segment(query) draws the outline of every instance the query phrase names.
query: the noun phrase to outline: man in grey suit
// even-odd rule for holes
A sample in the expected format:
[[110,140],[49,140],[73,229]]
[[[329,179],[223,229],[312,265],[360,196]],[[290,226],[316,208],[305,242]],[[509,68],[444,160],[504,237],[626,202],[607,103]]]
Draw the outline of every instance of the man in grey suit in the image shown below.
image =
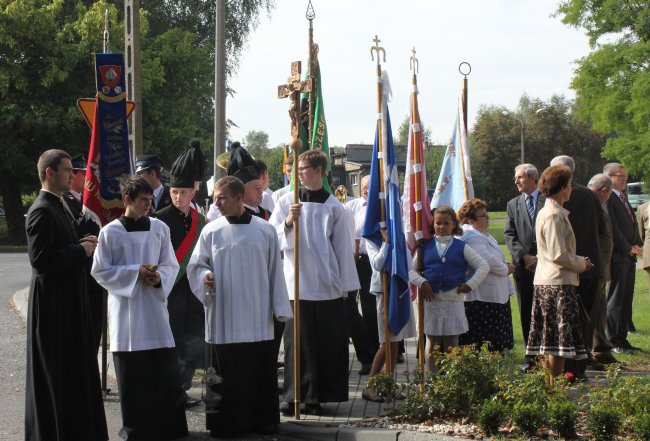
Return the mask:
[[[513,276],[515,280],[524,341],[524,345],[527,343],[531,319],[533,291],[533,281],[537,260],[537,249],[534,226],[538,211],[543,207],[545,200],[544,196],[540,194],[537,184],[539,173],[535,166],[531,164],[521,164],[516,167],[514,180],[520,195],[510,200],[507,205],[507,218],[504,233],[507,246],[511,254],[515,270]],[[528,365],[531,366],[532,358],[527,358]]]
[[608,208],[612,222],[612,229],[614,246],[611,269],[611,280],[609,289],[607,313],[608,312],[607,335],[614,346],[613,352],[628,352],[638,349],[631,345],[627,339],[628,326],[632,318],[632,304],[634,289],[636,264],[637,256],[642,256],[642,242],[639,234],[637,221],[624,193],[628,177],[624,167],[618,163],[607,163],[602,172],[609,176],[613,184],[613,191],[608,202]]

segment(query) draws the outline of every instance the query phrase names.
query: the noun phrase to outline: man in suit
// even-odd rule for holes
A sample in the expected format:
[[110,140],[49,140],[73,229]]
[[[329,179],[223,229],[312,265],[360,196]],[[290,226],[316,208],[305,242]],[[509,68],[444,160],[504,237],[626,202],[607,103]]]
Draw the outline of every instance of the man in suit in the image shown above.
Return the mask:
[[135,167],[136,174],[146,179],[154,190],[152,203],[150,213],[154,212],[171,205],[170,188],[163,185],[160,179],[161,171],[163,167],[163,162],[158,156],[152,155],[143,155],[136,158]]
[[[524,346],[528,340],[531,319],[533,291],[533,281],[537,260],[537,249],[534,226],[538,211],[543,207],[545,200],[544,196],[540,194],[537,184],[539,173],[535,166],[531,164],[521,164],[516,167],[514,180],[520,195],[510,200],[507,205],[507,216],[504,234],[507,246],[511,254],[515,270],[513,276],[515,280],[524,341]],[[528,367],[532,366],[532,358],[527,358]]]
[[95,250],[97,239],[92,236],[78,239],[72,214],[64,208],[62,194],[70,188],[73,172],[70,155],[62,150],[53,149],[45,151],[39,158],[37,168],[42,188],[36,200],[27,213],[26,224],[29,257],[32,270],[28,310],[25,425],[25,441],[56,440],[81,440],[102,441],[108,438],[91,323],[91,313],[85,285],[85,261]]
[[[581,377],[584,376],[585,364],[590,364],[599,370],[603,369],[602,364],[594,362],[591,356],[593,333],[593,328],[590,323],[594,303],[599,292],[600,282],[602,275],[602,265],[600,261],[599,235],[601,230],[604,230],[604,214],[600,202],[595,194],[586,187],[579,184],[572,180],[572,190],[569,200],[564,203],[563,207],[569,211],[569,219],[576,241],[576,255],[588,257],[595,266],[584,272],[580,273],[578,286],[576,290],[587,316],[581,316],[584,342],[589,358],[585,361],[568,360],[564,368]],[[554,158],[550,161],[551,166],[563,165],[567,167],[574,173],[576,164],[571,156],[562,155]]]
[[618,163],[607,163],[602,172],[611,178],[613,185],[613,191],[608,202],[608,207],[612,222],[612,226],[614,246],[611,271],[611,280],[608,297],[608,314],[607,335],[614,346],[614,352],[628,352],[637,349],[631,345],[627,339],[628,327],[632,318],[632,307],[635,279],[635,273],[637,256],[642,256],[642,242],[639,233],[637,221],[624,193],[628,177],[624,167]]
[[602,173],[596,175],[591,178],[587,186],[598,198],[603,210],[604,216],[604,228],[599,233],[600,263],[602,276],[600,280],[600,290],[596,296],[590,317],[593,330],[592,345],[593,343],[592,354],[593,359],[601,363],[606,364],[615,363],[617,360],[610,354],[613,347],[606,335],[607,317],[607,285],[611,278],[611,261],[613,246],[613,237],[611,220],[607,207],[607,203],[612,192],[612,182],[609,177]]
[[643,267],[648,277],[649,285],[650,287],[650,201],[637,207],[638,224],[640,237],[643,242],[643,256],[647,256],[643,258]]

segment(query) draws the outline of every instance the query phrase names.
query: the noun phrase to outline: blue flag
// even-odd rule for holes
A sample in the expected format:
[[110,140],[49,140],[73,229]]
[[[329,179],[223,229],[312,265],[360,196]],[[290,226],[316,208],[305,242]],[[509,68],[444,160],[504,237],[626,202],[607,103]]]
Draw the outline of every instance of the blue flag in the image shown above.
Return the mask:
[[[390,92],[387,75],[384,71],[381,79],[384,86],[384,93],[382,99],[382,112],[380,116],[381,120],[382,133],[380,135],[378,123],[374,143],[365,221],[361,235],[380,247],[382,243],[380,230],[382,226],[380,213],[381,209],[381,199],[385,199],[385,225],[387,229],[390,241],[389,245],[390,249],[385,265],[384,270],[389,276],[389,326],[393,334],[398,334],[409,321],[411,313],[411,304],[408,273],[409,269],[406,242],[403,230],[398,176],[390,120],[387,105],[387,99]],[[383,161],[384,179],[384,194],[380,194],[380,160]],[[379,136],[383,137],[383,159],[379,154]]]
[[458,210],[464,202],[474,197],[474,193],[470,166],[469,147],[467,139],[467,131],[464,123],[463,108],[461,98],[459,102],[457,116],[455,126],[449,141],[434,194],[431,201],[431,208],[435,208],[439,206],[446,205]]

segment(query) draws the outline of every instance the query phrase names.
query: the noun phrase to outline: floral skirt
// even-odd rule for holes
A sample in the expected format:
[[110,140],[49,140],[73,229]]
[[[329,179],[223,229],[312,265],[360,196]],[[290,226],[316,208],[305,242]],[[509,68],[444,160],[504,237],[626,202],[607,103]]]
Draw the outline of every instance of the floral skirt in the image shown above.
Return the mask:
[[535,285],[534,289],[530,331],[525,355],[535,355],[539,354],[559,356],[574,359],[586,359],[587,355],[583,341],[580,311],[575,285]]
[[473,345],[480,346],[488,342],[490,351],[501,351],[514,348],[514,344],[513,329],[510,302],[509,300],[503,304],[474,300],[476,301],[464,302],[465,312],[469,326],[469,331],[459,336],[459,345]]

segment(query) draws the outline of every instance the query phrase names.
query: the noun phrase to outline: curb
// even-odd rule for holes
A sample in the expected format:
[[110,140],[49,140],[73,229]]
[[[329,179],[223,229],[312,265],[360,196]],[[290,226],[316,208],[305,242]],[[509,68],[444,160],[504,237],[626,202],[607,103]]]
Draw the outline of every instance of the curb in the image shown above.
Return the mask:
[[401,432],[396,430],[386,429],[372,429],[332,426],[317,424],[289,422],[284,422],[279,425],[279,433],[286,436],[307,440],[324,441],[397,441]]
[[23,319],[27,321],[28,309],[29,287],[26,287],[14,293],[10,298],[10,302],[15,308]]

